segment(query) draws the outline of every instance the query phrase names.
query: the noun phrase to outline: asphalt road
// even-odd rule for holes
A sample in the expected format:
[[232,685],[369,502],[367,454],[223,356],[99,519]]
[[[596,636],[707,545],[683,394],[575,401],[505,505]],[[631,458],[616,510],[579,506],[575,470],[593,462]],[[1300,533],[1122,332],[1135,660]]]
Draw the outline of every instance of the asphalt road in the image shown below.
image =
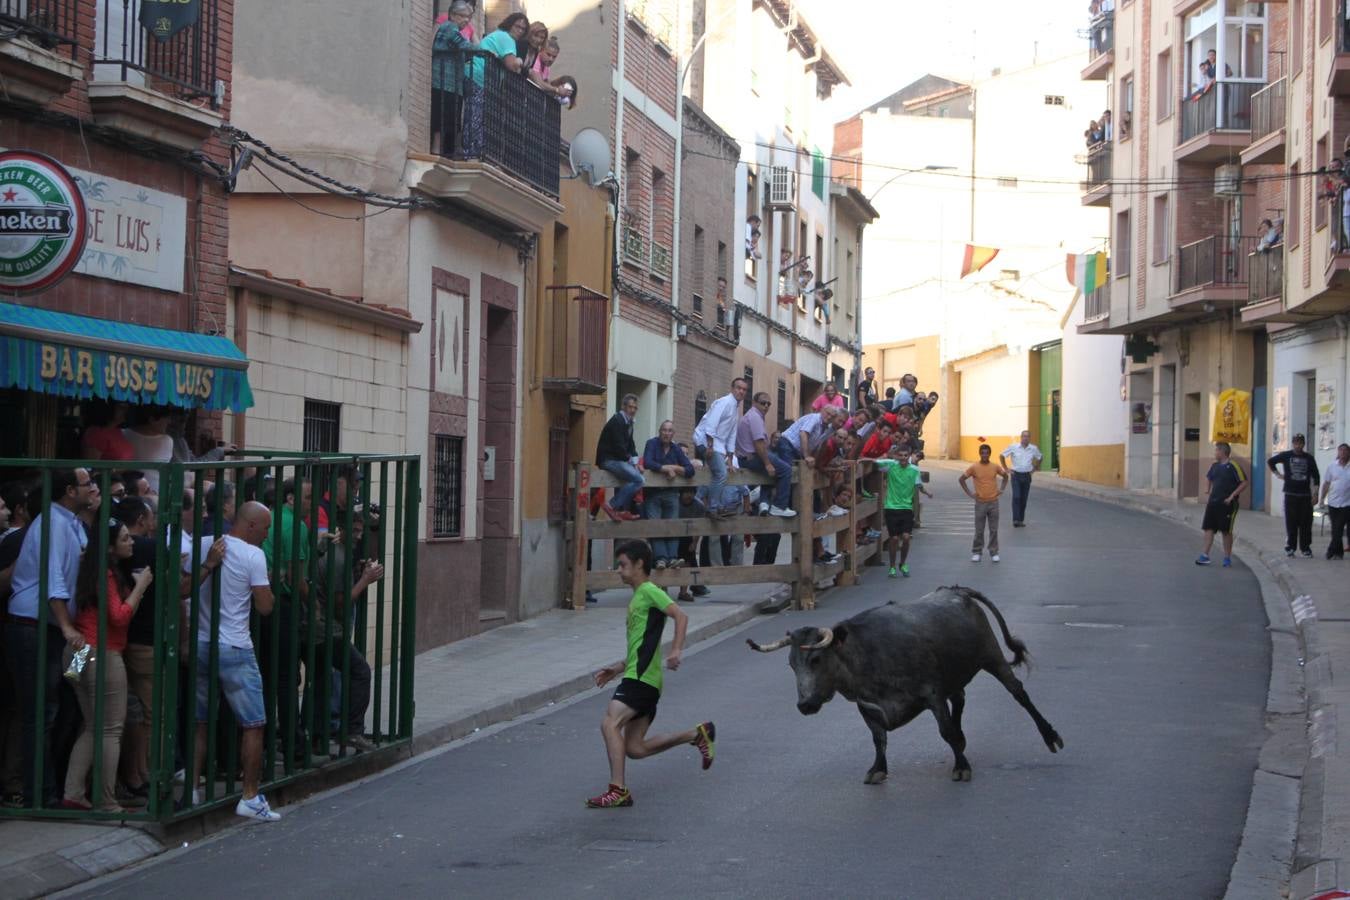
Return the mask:
[[[575,897],[600,895],[754,897],[1214,897],[1222,894],[1239,840],[1260,743],[1269,658],[1258,586],[1249,569],[1196,568],[1197,534],[1158,519],[1043,490],[1033,491],[1028,529],[1012,530],[1005,500],[1002,563],[969,562],[968,505],[939,472],[939,501],[927,507],[908,580],[888,581],[883,570],[869,572],[862,587],[825,594],[815,612],[778,615],[690,657],[668,681],[653,731],[673,730],[712,717],[719,731],[717,762],[703,773],[693,747],[629,764],[633,809],[587,811],[582,800],[603,790],[608,775],[597,727],[608,691],[476,740],[364,785],[287,810],[281,823],[244,828],[88,889],[88,896],[297,897]],[[1024,682],[1034,702],[1064,738],[1066,750],[1050,755],[1026,715],[991,676],[980,674],[968,689],[964,726],[975,780],[953,784],[950,752],[927,714],[890,736],[888,783],[862,784],[873,754],[869,735],[856,708],[837,698],[814,717],[801,717],[785,652],[766,657],[747,650],[743,637],[769,640],[800,624],[829,624],[876,603],[912,598],[947,582],[976,586],[997,603],[1034,658]]]

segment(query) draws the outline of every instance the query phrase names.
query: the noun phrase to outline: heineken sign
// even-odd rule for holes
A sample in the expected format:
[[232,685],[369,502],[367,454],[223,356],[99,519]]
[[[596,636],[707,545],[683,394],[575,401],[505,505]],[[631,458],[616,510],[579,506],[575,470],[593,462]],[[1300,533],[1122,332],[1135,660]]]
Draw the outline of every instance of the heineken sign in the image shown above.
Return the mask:
[[56,284],[80,263],[86,238],[88,219],[85,203],[75,180],[65,168],[48,156],[29,151],[0,151],[0,293],[20,294],[42,291]]
[[162,42],[168,40],[181,31],[196,24],[200,16],[201,8],[201,0],[141,0],[139,21],[142,27],[157,40]]

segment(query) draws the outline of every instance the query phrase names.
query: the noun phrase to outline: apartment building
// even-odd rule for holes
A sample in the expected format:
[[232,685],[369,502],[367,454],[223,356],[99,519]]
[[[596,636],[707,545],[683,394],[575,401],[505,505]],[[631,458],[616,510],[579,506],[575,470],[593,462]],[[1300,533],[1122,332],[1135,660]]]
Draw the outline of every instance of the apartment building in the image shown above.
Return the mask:
[[[1112,119],[1101,143],[1089,150],[1083,202],[1111,210],[1109,283],[1087,298],[1079,333],[1123,335],[1126,401],[1124,482],[1130,488],[1192,498],[1202,495],[1219,392],[1231,388],[1252,392],[1257,409],[1263,409],[1270,384],[1268,330],[1243,308],[1280,281],[1278,255],[1257,253],[1261,219],[1293,219],[1285,224],[1313,228],[1312,209],[1291,210],[1284,162],[1284,134],[1310,136],[1310,122],[1289,130],[1282,109],[1289,77],[1301,74],[1303,47],[1286,44],[1286,17],[1299,14],[1300,4],[1181,2],[1170,7],[1134,0],[1088,24],[1089,60],[1082,79],[1099,84]],[[1270,450],[1264,422],[1258,422],[1248,444],[1233,447],[1238,459],[1259,459]],[[1249,501],[1261,506],[1268,493],[1263,466],[1255,465]],[[1308,144],[1308,161],[1294,166],[1306,172],[1313,162],[1314,144]]]

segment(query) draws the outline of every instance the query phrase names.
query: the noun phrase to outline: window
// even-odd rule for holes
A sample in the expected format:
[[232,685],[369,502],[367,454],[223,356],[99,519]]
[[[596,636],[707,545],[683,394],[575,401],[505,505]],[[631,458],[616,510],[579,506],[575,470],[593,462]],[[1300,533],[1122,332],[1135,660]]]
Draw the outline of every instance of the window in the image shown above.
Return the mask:
[[1319,42],[1325,42],[1330,35],[1332,22],[1332,10],[1333,4],[1332,0],[1316,0],[1318,7],[1318,38]]
[[854,253],[851,249],[846,251],[846,270],[841,274],[847,290],[843,292],[837,292],[836,297],[841,293],[845,295],[847,303],[845,312],[847,316],[853,317],[855,313],[856,301],[854,294],[854,274],[855,270]]
[[702,316],[704,296],[706,290],[705,257],[706,250],[704,229],[696,225],[694,228],[692,270],[692,310],[695,315]]
[[1016,189],[1018,186],[1018,177],[1002,176],[997,178],[997,183],[999,187]]
[[[1298,76],[1303,71],[1303,30],[1300,26],[1290,29],[1292,36],[1292,70],[1294,76]],[[1304,0],[1292,0],[1290,15],[1288,21],[1299,23],[1303,22]]]
[[463,438],[436,434],[433,476],[433,511],[432,538],[458,537],[462,535],[463,471]]
[[819,148],[815,148],[812,153],[812,191],[819,199],[824,200],[826,191],[825,156]]
[[1128,277],[1130,270],[1131,248],[1130,243],[1130,213],[1127,209],[1117,213],[1115,228],[1112,241],[1112,256],[1116,278]]
[[653,167],[651,174],[650,220],[651,230],[651,237],[654,241],[658,239],[658,229],[667,222],[666,215],[669,208],[666,195],[667,181],[665,173]]
[[700,390],[696,396],[694,404],[694,422],[697,423],[701,422],[707,411],[708,405],[706,391]]
[[[1325,135],[1317,140],[1315,147],[1315,165],[1318,172],[1324,171],[1328,163],[1328,136]],[[1326,226],[1327,222],[1329,204],[1324,202],[1315,202],[1313,206],[1314,220],[1313,226],[1315,230]]]
[[1152,263],[1158,264],[1166,261],[1169,257],[1170,248],[1169,239],[1168,198],[1167,194],[1163,194],[1154,197],[1152,207]]
[[1158,111],[1157,119],[1161,122],[1170,116],[1173,110],[1173,97],[1171,56],[1170,49],[1158,53],[1155,82],[1157,86],[1156,97],[1156,104]]
[[550,426],[549,431],[549,521],[553,524],[560,524],[566,519],[569,506],[568,501],[569,445],[570,427]]
[[720,278],[728,278],[727,259],[727,246],[723,241],[717,241],[717,251],[715,277]]
[[758,262],[763,253],[763,249],[768,243],[762,239],[762,219],[759,212],[759,198],[757,178],[755,172],[747,170],[746,179],[746,197],[745,250],[744,277],[753,282],[758,275]]
[[303,451],[307,453],[334,453],[339,452],[341,404],[325,402],[306,398],[304,402]]
[[1014,269],[1002,269],[997,280],[1008,281],[1020,281],[1020,270]]
[[752,366],[746,366],[743,371],[743,377],[747,384],[747,388],[743,403],[743,413],[749,412],[753,405],[754,387],[754,371]]
[[786,382],[780,379],[777,383],[777,403],[778,431],[784,430],[788,427],[792,420],[786,417],[787,393]]
[[1120,93],[1119,114],[1116,120],[1116,128],[1119,141],[1128,140],[1131,135],[1132,118],[1134,94],[1133,88],[1134,84],[1132,75],[1123,77],[1120,84]]
[[1290,195],[1287,205],[1285,240],[1290,247],[1296,247],[1300,244],[1301,215],[1301,206],[1302,194],[1306,187],[1300,177],[1300,166],[1296,163],[1289,168],[1289,185]]
[[625,153],[623,190],[624,194],[625,215],[630,220],[626,224],[638,229],[641,223],[638,214],[642,192],[640,164],[640,155],[630,148],[626,148]]
[[1061,107],[1065,105],[1065,99],[1063,95],[1044,95],[1044,104],[1048,106],[1059,106]]

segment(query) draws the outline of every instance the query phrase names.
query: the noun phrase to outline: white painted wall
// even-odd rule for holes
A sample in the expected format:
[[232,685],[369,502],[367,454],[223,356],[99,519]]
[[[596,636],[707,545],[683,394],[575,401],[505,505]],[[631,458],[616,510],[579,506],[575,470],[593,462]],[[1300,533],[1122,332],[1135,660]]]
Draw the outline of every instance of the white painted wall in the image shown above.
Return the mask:
[[1026,352],[999,356],[961,364],[960,413],[961,434],[965,436],[988,435],[1016,435],[1027,426],[1029,413],[1027,401],[1027,388],[1029,373],[1029,358]]
[[[1271,338],[1274,364],[1270,381],[1269,404],[1273,408],[1275,390],[1280,387],[1289,387],[1290,405],[1288,422],[1290,434],[1302,432],[1307,436],[1307,450],[1315,455],[1319,466],[1323,469],[1335,458],[1335,445],[1350,440],[1350,415],[1347,411],[1345,391],[1350,381],[1350,366],[1347,362],[1347,351],[1350,347],[1346,334],[1346,326],[1333,318],[1325,320],[1316,327],[1302,327],[1278,333]],[[1330,448],[1320,448],[1316,421],[1308,419],[1306,381],[1308,377],[1333,384],[1336,396],[1336,407]],[[1266,436],[1268,452],[1274,453],[1269,429]],[[1278,489],[1273,492],[1275,504],[1273,508],[1278,509],[1279,498]]]
[[1118,444],[1122,441],[1122,422],[1126,422],[1127,403],[1122,396],[1121,357],[1124,339],[1120,336],[1078,334],[1078,325],[1084,321],[1085,306],[1080,297],[1064,327],[1062,343],[1061,422],[1061,446],[1094,446]]

